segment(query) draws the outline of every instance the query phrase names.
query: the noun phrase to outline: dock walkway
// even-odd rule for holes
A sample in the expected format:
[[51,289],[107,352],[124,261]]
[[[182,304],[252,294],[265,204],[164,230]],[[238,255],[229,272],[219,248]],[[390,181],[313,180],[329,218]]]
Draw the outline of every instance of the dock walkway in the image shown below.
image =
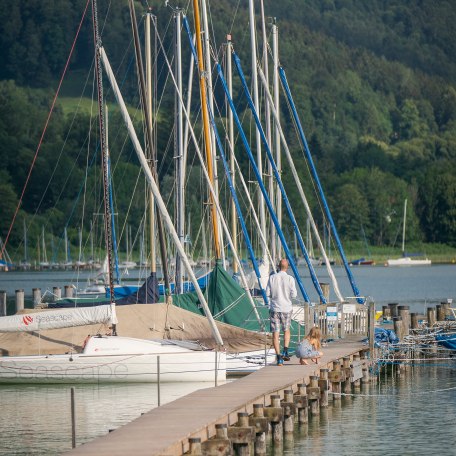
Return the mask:
[[137,455],[180,455],[188,450],[188,438],[199,437],[203,441],[215,435],[215,425],[224,423],[230,426],[238,421],[237,412],[253,413],[253,404],[269,405],[269,395],[280,394],[283,398],[283,391],[287,389],[297,389],[297,385],[301,383],[309,384],[309,376],[317,374],[320,368],[325,367],[334,360],[338,360],[367,349],[366,345],[357,340],[338,340],[323,348],[324,354],[318,365],[312,364],[305,366],[299,364],[298,359],[294,357],[282,367],[278,366],[269,366],[247,376],[219,386],[199,390],[163,406],[155,408],[131,422],[106,435],[78,447],[70,452],[71,455],[123,455]]

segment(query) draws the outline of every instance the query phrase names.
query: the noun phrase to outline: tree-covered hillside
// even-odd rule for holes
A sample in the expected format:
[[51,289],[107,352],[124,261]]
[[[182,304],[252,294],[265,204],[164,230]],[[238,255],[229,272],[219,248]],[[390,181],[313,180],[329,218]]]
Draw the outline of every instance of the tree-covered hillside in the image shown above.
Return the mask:
[[[456,244],[456,30],[456,6],[450,1],[415,0],[407,2],[396,0],[264,0],[268,24],[275,17],[279,28],[281,63],[285,69],[317,168],[326,190],[342,239],[360,240],[362,228],[370,244],[397,245],[404,198],[408,198],[407,235],[411,241]],[[0,37],[0,178],[0,237],[5,237],[37,146],[49,107],[87,0],[4,0],[0,5],[1,32]],[[60,233],[71,215],[78,220],[84,210],[97,213],[96,201],[90,209],[74,208],[74,201],[89,188],[95,194],[100,191],[97,186],[96,123],[86,99],[87,108],[75,117],[68,104],[59,104],[47,132],[20,211],[20,218],[35,219],[35,238],[45,220],[55,233]],[[99,1],[103,42],[131,107],[138,103],[127,0]],[[213,54],[222,60],[224,35],[231,32],[235,50],[240,56],[246,73],[250,75],[250,47],[247,0],[209,0]],[[159,93],[164,93],[157,128],[159,143],[160,175],[166,195],[171,195],[173,168],[172,110],[174,102],[163,57],[158,58]],[[115,178],[118,213],[136,211],[131,223],[137,226],[141,219],[140,190],[135,204],[130,202],[131,188],[143,186],[130,145],[120,135],[118,141],[110,140],[118,169]],[[90,4],[62,90],[64,95],[92,97],[92,78],[93,41]],[[161,1],[136,2],[139,18],[147,3],[154,9],[168,55],[172,59],[172,10]],[[287,105],[282,102],[282,117],[292,151],[307,189],[311,190],[307,167]],[[193,175],[189,180],[192,207],[199,203],[199,179]],[[183,50],[186,72],[190,55],[187,39],[183,34]],[[20,244],[22,233],[19,223],[10,241],[14,245]],[[248,169],[241,144],[235,149],[243,168]],[[223,113],[223,98],[219,85],[215,83],[216,97]],[[295,206],[298,200],[295,189],[290,184],[287,189]],[[113,127],[119,135],[121,121],[114,112]],[[257,0],[258,48],[262,46]],[[66,172],[52,173],[57,161]],[[195,89],[193,108],[197,111],[198,93]],[[289,170],[285,165],[283,172],[288,185]],[[95,125],[89,140],[86,135],[90,125]],[[299,222],[304,222],[304,215],[296,209]],[[173,3],[187,8],[187,1]],[[193,24],[191,6],[187,16]],[[69,223],[76,231],[77,221]],[[246,103],[237,95],[241,107]]]

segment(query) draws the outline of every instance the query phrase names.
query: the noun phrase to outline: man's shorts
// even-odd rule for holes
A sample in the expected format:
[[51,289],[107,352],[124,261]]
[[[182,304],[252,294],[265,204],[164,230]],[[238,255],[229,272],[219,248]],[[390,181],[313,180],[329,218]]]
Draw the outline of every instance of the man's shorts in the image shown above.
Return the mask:
[[280,332],[280,327],[284,331],[289,329],[291,324],[291,320],[292,312],[278,312],[270,311],[270,328],[271,332]]

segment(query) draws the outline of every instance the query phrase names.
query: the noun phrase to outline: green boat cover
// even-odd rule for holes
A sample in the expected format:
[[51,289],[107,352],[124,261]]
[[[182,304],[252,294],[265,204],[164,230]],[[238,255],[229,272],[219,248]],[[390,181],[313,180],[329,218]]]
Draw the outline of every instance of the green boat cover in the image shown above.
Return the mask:
[[[208,281],[208,286],[202,290],[204,294],[209,308],[215,320],[219,321],[248,330],[255,331],[269,332],[269,307],[254,299],[255,305],[260,318],[259,321],[248,297],[245,291],[222,267],[221,261],[217,261]],[[173,304],[179,307],[204,316],[204,310],[195,292],[189,292],[181,295],[173,295]],[[303,328],[296,322],[292,320],[291,332],[292,334],[290,346],[294,346],[303,335]]]

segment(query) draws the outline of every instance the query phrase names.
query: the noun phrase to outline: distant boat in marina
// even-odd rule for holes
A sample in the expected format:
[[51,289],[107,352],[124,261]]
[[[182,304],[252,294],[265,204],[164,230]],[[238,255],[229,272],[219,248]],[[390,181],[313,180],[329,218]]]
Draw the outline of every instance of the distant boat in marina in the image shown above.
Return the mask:
[[412,256],[422,256],[421,254],[407,255],[405,251],[405,240],[406,224],[406,220],[407,198],[404,201],[403,219],[402,242],[402,257],[397,259],[388,259],[385,266],[424,266],[431,265],[431,261],[427,258],[422,259],[416,258],[412,258]]
[[375,263],[375,261],[371,259],[366,259],[364,257],[357,259],[353,260],[349,263],[351,266],[364,265],[374,265]]

